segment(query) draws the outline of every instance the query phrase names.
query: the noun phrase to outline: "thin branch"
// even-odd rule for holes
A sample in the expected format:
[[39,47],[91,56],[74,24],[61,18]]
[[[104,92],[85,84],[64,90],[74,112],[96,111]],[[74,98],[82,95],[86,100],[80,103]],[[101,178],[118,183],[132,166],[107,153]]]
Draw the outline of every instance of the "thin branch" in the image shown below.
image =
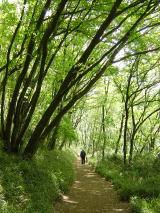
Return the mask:
[[119,59],[114,61],[113,63],[116,63],[126,59],[130,57],[136,56],[139,55],[146,54],[152,52],[154,52],[160,50],[160,47],[159,47],[157,48],[156,48],[148,50],[138,52],[131,54],[130,54]]

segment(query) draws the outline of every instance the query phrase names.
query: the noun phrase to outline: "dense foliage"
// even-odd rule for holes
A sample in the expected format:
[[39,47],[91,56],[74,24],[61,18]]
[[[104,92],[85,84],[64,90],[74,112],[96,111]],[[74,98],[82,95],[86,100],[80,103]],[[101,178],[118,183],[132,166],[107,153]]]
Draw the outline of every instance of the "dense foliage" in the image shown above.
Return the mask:
[[152,152],[145,155],[143,155],[143,161],[141,156],[137,156],[137,157],[133,164],[129,166],[124,166],[122,159],[115,156],[109,157],[102,161],[96,162],[92,159],[91,162],[97,172],[106,178],[106,180],[110,180],[113,184],[118,192],[119,196],[121,200],[130,201],[131,207],[134,213],[158,213],[160,208],[160,169],[159,167],[160,159],[155,157]]
[[39,153],[37,157],[31,161],[21,160],[20,157],[12,156],[8,156],[7,154],[0,152],[0,172],[0,213],[26,213],[30,212],[49,213],[54,213],[54,204],[57,199],[60,198],[62,192],[66,192],[69,188],[73,182],[74,176],[72,165],[72,162],[74,158],[70,152],[61,152],[53,151],[51,152]]

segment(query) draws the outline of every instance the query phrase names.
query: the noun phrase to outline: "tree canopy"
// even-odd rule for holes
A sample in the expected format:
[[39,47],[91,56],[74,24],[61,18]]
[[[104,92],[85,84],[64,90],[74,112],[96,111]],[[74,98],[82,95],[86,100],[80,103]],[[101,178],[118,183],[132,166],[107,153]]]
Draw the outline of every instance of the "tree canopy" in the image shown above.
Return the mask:
[[1,65],[0,70],[1,118],[1,133],[4,149],[9,152],[20,153],[31,158],[42,144],[52,148],[56,143],[56,138],[60,138],[62,142],[59,147],[63,147],[66,140],[78,140],[75,130],[78,124],[82,135],[82,140],[85,145],[85,139],[93,142],[87,147],[92,148],[93,156],[95,151],[101,150],[103,156],[108,140],[113,150],[118,152],[122,136],[123,136],[123,145],[124,163],[129,149],[129,160],[132,160],[134,147],[140,152],[149,144],[152,149],[158,139],[159,127],[158,121],[160,108],[159,103],[159,49],[160,7],[159,0],[116,0],[112,1],[96,0],[81,0],[73,1],[65,0],[47,1],[31,0],[16,0],[12,2],[4,1],[0,4],[1,14],[0,33]]

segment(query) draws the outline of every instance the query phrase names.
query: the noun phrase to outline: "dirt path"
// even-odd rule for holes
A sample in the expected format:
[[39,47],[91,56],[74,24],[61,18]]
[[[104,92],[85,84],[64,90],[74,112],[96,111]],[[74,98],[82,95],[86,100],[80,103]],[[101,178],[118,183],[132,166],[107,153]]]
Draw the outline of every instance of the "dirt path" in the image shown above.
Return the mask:
[[129,211],[128,203],[120,202],[118,199],[117,194],[113,188],[113,187],[110,182],[107,181],[94,172],[89,165],[81,165],[79,161],[78,160],[75,164],[76,175],[76,179],[70,191],[67,195],[63,196],[63,200],[57,203],[56,206],[56,213],[131,213],[130,209]]

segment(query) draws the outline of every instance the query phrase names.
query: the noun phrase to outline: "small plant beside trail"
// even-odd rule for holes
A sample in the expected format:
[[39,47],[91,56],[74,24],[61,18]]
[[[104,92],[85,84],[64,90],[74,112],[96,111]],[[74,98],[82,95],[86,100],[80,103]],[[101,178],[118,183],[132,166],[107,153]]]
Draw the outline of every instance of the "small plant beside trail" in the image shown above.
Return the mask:
[[32,160],[21,160],[23,158],[12,155],[8,155],[0,151],[0,212],[3,213],[42,213],[54,213],[54,202],[59,198],[61,193],[68,190],[72,183],[73,182],[74,176],[72,165],[73,157],[71,153],[62,152],[54,151],[50,152],[46,152],[40,151],[36,157]]
[[103,176],[108,180],[112,181],[113,184],[118,192],[120,199],[123,200],[130,201],[131,206],[134,213],[158,213],[160,209],[160,168],[159,166],[160,162],[160,158],[155,158],[153,154],[149,154],[142,157],[136,157],[132,165],[128,165],[124,166],[122,159],[117,157],[113,156],[107,158],[103,161],[96,162],[95,160],[91,160],[91,162],[97,172]]

